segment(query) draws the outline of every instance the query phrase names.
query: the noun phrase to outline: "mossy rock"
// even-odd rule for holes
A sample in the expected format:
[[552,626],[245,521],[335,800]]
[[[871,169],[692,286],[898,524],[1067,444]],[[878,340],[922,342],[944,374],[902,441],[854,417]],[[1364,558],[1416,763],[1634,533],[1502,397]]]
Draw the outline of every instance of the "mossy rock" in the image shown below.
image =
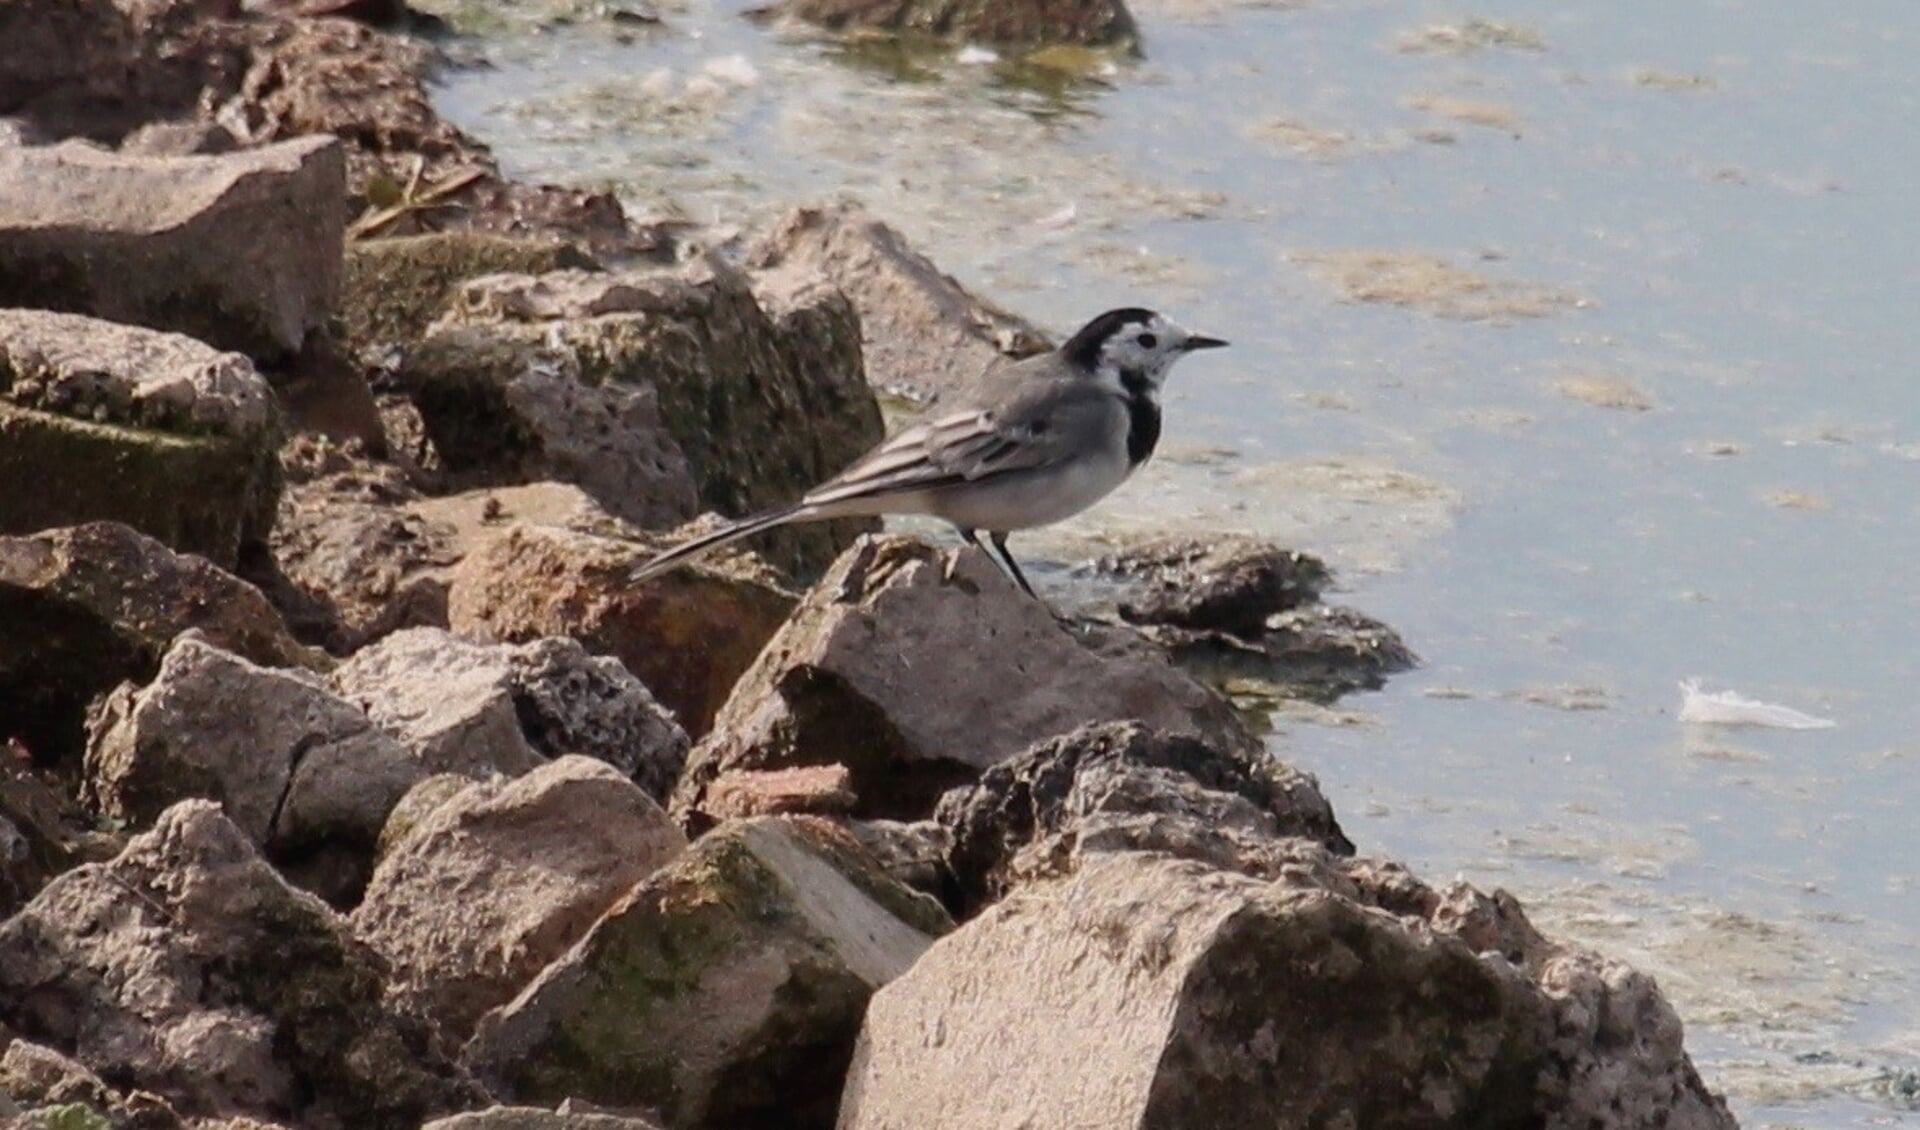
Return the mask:
[[180,552],[195,553],[231,569],[245,544],[266,541],[282,487],[272,433],[241,437],[174,434],[115,424],[100,424],[25,408],[0,400],[0,482],[11,485],[0,493],[0,534],[19,534],[94,521],[115,521],[130,526]]
[[617,1107],[657,1106],[674,1126],[830,1128],[867,1001],[875,989],[906,969],[950,923],[932,900],[899,885],[847,834],[820,820],[763,818],[729,823],[700,839],[680,858],[642,883],[602,918],[589,935],[515,1000],[484,1019],[467,1053],[473,1066],[523,1100],[553,1103],[569,1097]]
[[597,265],[590,255],[570,243],[524,240],[471,232],[449,232],[351,243],[346,247],[343,291],[339,311],[342,340],[351,351],[385,343],[414,343],[443,311],[462,281],[494,273],[537,273],[568,268],[593,269]]

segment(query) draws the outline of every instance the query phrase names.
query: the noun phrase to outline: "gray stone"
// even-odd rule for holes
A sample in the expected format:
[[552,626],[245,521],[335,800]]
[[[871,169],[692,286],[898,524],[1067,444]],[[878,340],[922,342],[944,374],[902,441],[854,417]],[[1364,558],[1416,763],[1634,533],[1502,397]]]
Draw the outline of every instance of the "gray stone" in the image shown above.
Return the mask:
[[[839,762],[851,771],[859,816],[912,819],[927,815],[940,794],[1034,743],[1091,722],[1135,718],[1173,733],[1206,739],[1229,751],[1253,750],[1258,744],[1222,697],[1171,667],[1163,657],[1145,649],[1092,651],[1059,625],[1045,606],[1019,592],[978,552],[943,553],[909,538],[867,538],[841,558],[809,593],[737,686],[708,736],[697,745],[675,796],[675,811],[697,821],[707,784],[725,772]],[[929,672],[938,672],[940,693],[927,693]]]
[[972,294],[909,245],[899,233],[854,204],[797,208],[785,214],[749,251],[746,259],[762,289],[785,289],[823,278],[842,290],[858,309],[867,379],[875,388],[922,403],[972,381],[988,366],[1009,356],[1022,357],[1051,348],[1044,334],[1019,317]]
[[1043,742],[987,770],[976,783],[942,797],[936,816],[951,840],[946,862],[963,915],[998,899],[1025,877],[1087,850],[1156,850],[1226,865],[1241,858],[1227,848],[1304,836],[1336,854],[1351,855],[1355,847],[1341,830],[1316,780],[1260,750],[1224,751],[1192,737],[1163,734],[1131,721],[1086,727]]
[[464,1040],[485,1011],[505,1003],[548,964],[559,957],[626,891],[684,850],[687,841],[658,805],[611,767],[582,757],[563,757],[512,781],[477,781],[437,804],[386,852],[351,920],[356,934],[385,956],[391,965],[391,991],[398,1002],[431,1018],[452,1038]]
[[698,840],[681,858],[644,881],[606,913],[583,939],[511,1002],[485,1017],[465,1054],[478,1073],[522,1101],[552,1102],[568,1096],[612,1107],[654,1106],[674,1127],[813,1130],[831,1126],[842,1075],[870,993],[908,968],[948,923],[935,904],[888,879],[850,836],[822,820],[772,817],[726,824]]
[[307,137],[232,153],[170,157],[111,153],[86,144],[0,150],[0,305],[29,305],[81,313],[181,333],[256,357],[275,358],[298,352],[311,332],[323,328],[338,298],[344,226],[345,163],[339,143],[328,137]]
[[[507,374],[525,372],[534,353],[557,353],[567,360],[546,383],[570,381],[610,397],[621,391],[656,397],[662,452],[669,441],[683,454],[697,490],[697,506],[735,517],[786,503],[864,453],[883,433],[877,404],[863,377],[857,315],[843,295],[818,285],[766,294],[764,306],[739,271],[716,259],[700,259],[671,270],[611,273],[560,271],[539,275],[500,275],[470,281],[401,373],[421,409],[430,436],[450,465],[485,465],[491,458],[511,464],[528,445],[525,437],[506,437],[481,425]],[[755,542],[779,568],[815,572],[869,522],[846,520],[779,530]],[[609,511],[649,525],[671,524],[671,514],[650,500],[595,495]],[[490,350],[504,360],[482,367],[494,377],[476,383],[472,370],[476,350]]]
[[23,910],[0,925],[0,1020],[81,1061],[116,1084],[157,1092],[185,1116],[289,1117],[307,1126],[355,1126],[378,1130],[414,1130],[424,1117],[482,1102],[480,1090],[432,1048],[427,1028],[383,1010],[380,960],[319,900],[288,887],[258,854],[245,834],[208,801],[189,801],[173,807],[111,863],[84,865],[56,879]]
[[553,757],[577,753],[605,761],[663,800],[679,773],[689,744],[686,734],[640,682],[613,658],[590,656],[577,641],[567,638],[542,638],[519,646],[477,643],[437,628],[414,628],[394,633],[359,652],[331,674],[332,686],[409,744],[429,769],[480,775],[492,771],[517,776]]
[[271,524],[280,484],[274,453],[278,437],[271,391],[245,356],[215,350],[186,337],[75,315],[36,310],[0,310],[0,482],[43,484],[43,489],[0,491],[0,533],[21,533],[97,520],[123,521],[179,549],[232,565],[244,543],[262,541]]
[[517,777],[546,761],[523,735],[507,679],[506,665],[493,649],[432,627],[400,631],[361,651],[329,675],[333,690],[365,711],[374,722],[403,741],[427,770],[481,777],[494,773]]
[[121,524],[94,523],[22,537],[0,537],[0,618],[10,629],[0,635],[0,717],[15,719],[16,735],[43,762],[77,754],[83,745],[85,711],[90,699],[124,681],[144,682],[152,677],[165,650],[178,633],[199,627],[211,643],[267,666],[301,666],[315,661],[314,655],[292,638],[278,614],[257,589],[198,557],[182,555]]
[[296,880],[335,901],[357,891],[370,870],[374,845],[390,810],[424,772],[410,752],[357,708],[324,690],[318,678],[304,672],[264,668],[209,644],[199,632],[188,632],[168,649],[152,682],[143,688],[124,683],[101,703],[90,720],[84,787],[86,801],[104,816],[144,829],[175,802],[195,796],[215,800],[251,841],[277,860],[327,854],[329,866],[311,874],[295,870]]
[[407,353],[403,378],[447,473],[462,487],[501,485],[549,478],[575,483],[618,516],[647,527],[673,527],[697,513],[698,490],[688,458],[664,424],[657,388],[648,385],[584,380],[579,359],[572,350],[540,341],[505,337],[490,327],[457,327],[439,331]]
[[1706,1090],[1681,1046],[1681,1023],[1648,978],[1594,955],[1539,946],[1518,958],[1477,950],[1437,910],[1396,912],[1330,890],[1295,872],[1270,883],[1149,852],[1092,853],[1071,876],[1030,885],[941,941],[872,1000],[839,1112],[839,1130],[940,1126],[956,1130],[1024,1124],[1182,1129],[1197,1126],[1546,1127],[1556,1130],[1621,1130],[1656,1125],[1681,1130],[1728,1130],[1735,1125],[1722,1100]]

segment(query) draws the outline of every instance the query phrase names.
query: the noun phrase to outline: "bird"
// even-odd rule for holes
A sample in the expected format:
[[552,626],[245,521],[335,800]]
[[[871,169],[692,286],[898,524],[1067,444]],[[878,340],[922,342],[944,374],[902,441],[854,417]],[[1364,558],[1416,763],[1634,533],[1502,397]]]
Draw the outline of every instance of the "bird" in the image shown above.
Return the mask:
[[985,552],[978,535],[984,531],[1005,573],[1030,597],[1039,598],[1006,545],[1009,533],[1057,523],[1090,507],[1118,487],[1151,456],[1162,432],[1161,387],[1173,365],[1190,352],[1227,346],[1227,341],[1188,331],[1163,315],[1137,306],[1108,310],[1089,321],[1058,348],[1019,360],[996,360],[956,396],[936,401],[919,421],[891,436],[793,503],[754,515],[666,550],[632,572],[633,583],[645,582],[722,545],[791,523],[891,514],[928,515],[951,523],[965,543]]

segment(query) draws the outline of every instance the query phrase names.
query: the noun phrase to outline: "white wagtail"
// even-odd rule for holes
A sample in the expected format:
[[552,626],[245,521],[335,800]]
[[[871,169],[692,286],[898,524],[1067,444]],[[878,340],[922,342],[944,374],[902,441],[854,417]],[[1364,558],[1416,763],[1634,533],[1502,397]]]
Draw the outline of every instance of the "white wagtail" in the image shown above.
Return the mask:
[[1160,387],[1174,363],[1189,351],[1226,346],[1225,341],[1188,332],[1160,314],[1138,307],[1101,313],[1055,351],[990,366],[962,395],[937,403],[922,420],[892,436],[795,503],[739,521],[668,550],[634,572],[633,581],[645,581],[711,549],[787,523],[890,514],[923,514],[950,521],[969,545],[981,547],[975,532],[985,530],[1011,578],[1030,596],[1036,595],[1005,546],[1008,532],[1059,522],[1089,507],[1116,488],[1151,455],[1161,432]]

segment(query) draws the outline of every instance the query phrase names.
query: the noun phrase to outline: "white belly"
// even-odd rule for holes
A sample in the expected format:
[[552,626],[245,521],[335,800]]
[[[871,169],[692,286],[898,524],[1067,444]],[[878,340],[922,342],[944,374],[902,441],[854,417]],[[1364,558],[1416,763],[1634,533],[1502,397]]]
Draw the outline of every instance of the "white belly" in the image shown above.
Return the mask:
[[921,496],[921,511],[965,528],[1003,532],[1047,525],[1064,520],[1092,506],[1124,482],[1131,470],[1123,454],[1085,458],[1064,467],[1001,477],[987,483],[955,487]]

